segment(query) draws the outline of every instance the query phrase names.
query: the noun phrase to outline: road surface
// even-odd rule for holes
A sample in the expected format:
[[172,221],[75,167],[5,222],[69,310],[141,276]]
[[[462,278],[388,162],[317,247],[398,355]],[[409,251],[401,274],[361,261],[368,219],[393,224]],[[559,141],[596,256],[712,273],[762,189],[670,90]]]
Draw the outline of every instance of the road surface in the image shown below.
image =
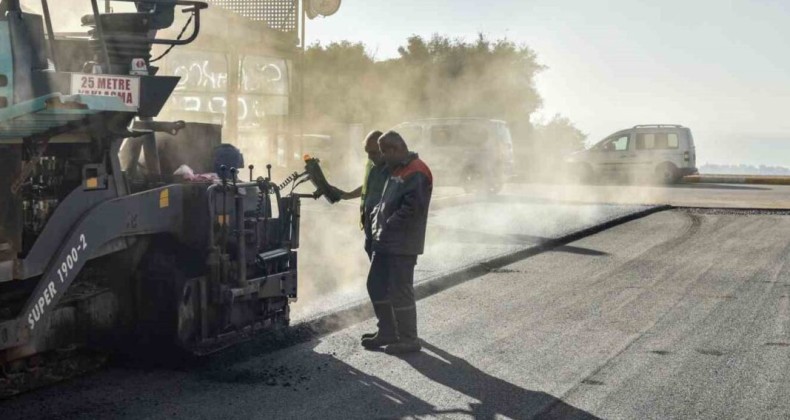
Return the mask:
[[0,418],[268,418],[390,418],[394,417],[511,418],[783,418],[790,416],[790,266],[786,263],[790,245],[790,215],[671,209],[568,244],[581,252],[545,252],[419,301],[420,331],[426,347],[422,353],[399,358],[360,349],[358,335],[374,328],[371,320],[318,339],[267,353],[261,343],[250,343],[205,365],[182,370],[164,369],[113,368],[0,404]]
[[[489,198],[455,194],[449,189],[439,189],[429,217],[425,254],[421,256],[415,274],[415,281],[421,282],[467,266],[526,249],[555,238],[653,207],[631,204],[573,204],[554,202],[521,200],[525,196],[508,196]],[[369,262],[362,248],[364,237],[358,226],[358,202],[354,200],[332,206],[322,201],[305,203],[302,218],[302,236],[300,250],[300,299],[293,307],[293,319],[299,321],[330,312],[354,302],[367,299],[366,280]],[[504,205],[500,200],[509,200]]]
[[[550,239],[657,205],[668,205],[692,207],[790,209],[790,186],[759,185],[682,184],[670,186],[644,185],[575,185],[511,184],[497,197],[485,197],[464,194],[462,188],[438,187],[434,193],[425,255],[420,258],[416,273],[416,281],[423,281],[453,270],[536,245]],[[300,300],[293,308],[294,319],[299,321],[333,311],[366,298],[365,281],[367,273],[367,258],[361,251],[363,237],[358,228],[357,201],[350,201],[331,206],[322,201],[305,203],[300,264]]]

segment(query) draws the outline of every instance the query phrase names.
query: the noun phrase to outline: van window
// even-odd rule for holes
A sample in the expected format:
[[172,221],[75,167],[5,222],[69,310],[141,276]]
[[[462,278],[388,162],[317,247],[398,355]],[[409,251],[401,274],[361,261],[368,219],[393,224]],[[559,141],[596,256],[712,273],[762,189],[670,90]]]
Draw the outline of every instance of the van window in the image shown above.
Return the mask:
[[679,146],[679,141],[676,133],[641,133],[637,135],[636,146],[638,150],[650,150],[657,149],[661,150],[666,149],[677,149]]
[[510,131],[507,126],[508,125],[502,124],[497,124],[495,131],[496,137],[499,142],[504,144],[507,148],[512,149],[512,139]]
[[629,138],[628,135],[623,135],[619,137],[612,138],[601,143],[601,150],[606,152],[619,151],[627,151],[628,149]]
[[668,146],[669,148],[673,148],[675,149],[679,147],[679,143],[677,134],[673,133],[669,133],[668,136]]
[[655,148],[655,135],[652,133],[647,133],[645,134],[638,134],[636,140],[636,146],[637,150],[645,150],[645,149],[649,150]]
[[484,125],[472,124],[465,124],[458,127],[458,137],[460,144],[467,145],[476,145],[478,146],[486,144],[488,137],[488,127]]
[[431,127],[430,131],[431,139],[431,144],[436,147],[450,147],[473,146],[479,147],[485,145],[488,138],[488,129],[486,125],[478,124],[462,124],[460,125],[438,125]]
[[434,126],[430,128],[431,132],[431,143],[436,146],[447,146],[452,144],[453,132],[454,131],[452,126]]
[[418,125],[404,125],[396,129],[409,146],[417,146],[415,144],[420,142],[422,135],[422,127]]

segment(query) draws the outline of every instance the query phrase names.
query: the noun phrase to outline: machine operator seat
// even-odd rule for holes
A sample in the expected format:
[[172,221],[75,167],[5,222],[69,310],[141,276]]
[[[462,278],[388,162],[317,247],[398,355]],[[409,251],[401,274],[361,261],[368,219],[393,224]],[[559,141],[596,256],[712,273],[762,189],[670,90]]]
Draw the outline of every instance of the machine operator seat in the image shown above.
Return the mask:
[[[147,24],[150,30],[159,30],[168,28],[174,23],[175,0],[160,0],[156,3],[140,2],[134,2],[138,13],[117,13],[103,14],[100,16],[111,15],[119,15],[124,16],[118,20],[134,19],[133,15],[141,14],[147,16],[148,20]],[[91,14],[83,17],[82,22],[83,26],[95,26],[94,16]]]
[[[148,66],[151,56],[151,40],[155,38],[156,31],[170,27],[174,20],[174,12],[175,4],[153,4],[142,2],[136,2],[138,13],[108,13],[99,15],[110,61],[110,68],[107,72],[113,74],[128,74],[133,59],[144,59]],[[96,23],[94,15],[90,14],[82,17],[82,25],[90,27],[91,43],[95,57],[95,62],[101,62],[102,46],[96,30]]]
[[162,0],[158,3],[135,2],[138,12],[145,12],[150,14],[151,18],[150,28],[153,30],[159,30],[168,28],[172,25],[174,21],[175,5],[174,0]]

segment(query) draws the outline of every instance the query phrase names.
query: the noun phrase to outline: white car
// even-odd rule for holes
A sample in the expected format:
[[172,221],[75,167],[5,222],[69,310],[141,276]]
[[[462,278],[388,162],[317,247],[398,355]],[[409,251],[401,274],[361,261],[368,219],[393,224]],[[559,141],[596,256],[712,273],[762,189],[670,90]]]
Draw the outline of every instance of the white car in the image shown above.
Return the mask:
[[696,166],[696,155],[693,137],[690,129],[679,125],[661,125],[637,125],[632,128],[619,131],[607,137],[588,149],[575,153],[566,159],[573,171],[585,181],[603,178],[614,178],[632,180],[649,179],[664,183],[676,183],[684,176],[698,173]]

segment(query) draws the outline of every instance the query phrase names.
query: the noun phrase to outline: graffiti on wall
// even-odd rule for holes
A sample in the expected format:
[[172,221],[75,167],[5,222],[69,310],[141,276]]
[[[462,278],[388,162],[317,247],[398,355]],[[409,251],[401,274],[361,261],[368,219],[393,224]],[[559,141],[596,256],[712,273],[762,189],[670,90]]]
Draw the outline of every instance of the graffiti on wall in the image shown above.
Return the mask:
[[236,98],[239,128],[253,128],[263,126],[265,117],[288,115],[289,76],[287,62],[281,58],[251,55],[240,57],[237,68],[239,69],[238,86],[231,88],[230,84],[228,56],[223,53],[196,51],[174,53],[168,59],[168,65],[171,74],[181,78],[171,98],[170,108],[175,110],[227,115],[228,100],[232,92],[237,92]]

